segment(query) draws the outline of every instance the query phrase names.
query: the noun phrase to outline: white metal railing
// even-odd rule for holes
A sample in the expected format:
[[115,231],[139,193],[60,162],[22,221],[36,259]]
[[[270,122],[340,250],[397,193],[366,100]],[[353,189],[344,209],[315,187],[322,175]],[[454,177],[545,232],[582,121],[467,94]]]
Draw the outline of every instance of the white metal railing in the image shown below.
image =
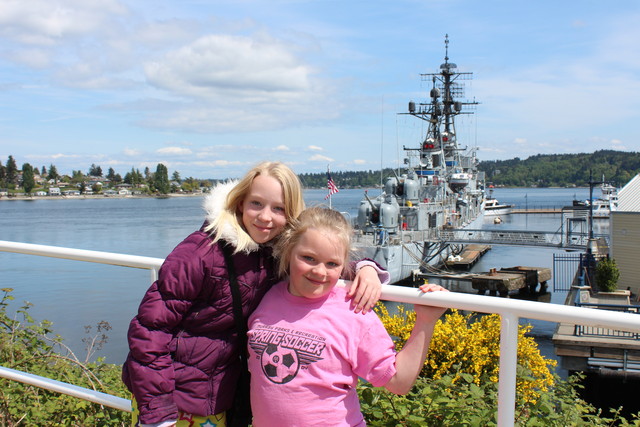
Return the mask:
[[17,242],[5,241],[0,240],[0,251],[58,258],[96,263],[151,270],[151,277],[154,282],[157,278],[157,273],[164,260],[160,258],[156,258],[114,253],[50,246]]
[[[500,355],[498,414],[498,427],[514,426],[516,387],[517,346],[519,318],[536,319],[555,322],[565,322],[590,326],[602,327],[638,333],[640,332],[640,316],[636,314],[553,304],[451,292],[439,292],[424,294],[415,288],[388,285],[383,288],[382,299],[396,302],[428,305],[487,313],[496,313],[501,316]],[[135,256],[12,242],[0,241],[0,251],[45,256],[139,268],[145,268],[156,271],[162,263],[162,259]],[[0,377],[7,378],[67,394],[125,411],[131,411],[130,401],[118,397],[83,389],[75,386],[62,387],[60,382],[0,367]]]

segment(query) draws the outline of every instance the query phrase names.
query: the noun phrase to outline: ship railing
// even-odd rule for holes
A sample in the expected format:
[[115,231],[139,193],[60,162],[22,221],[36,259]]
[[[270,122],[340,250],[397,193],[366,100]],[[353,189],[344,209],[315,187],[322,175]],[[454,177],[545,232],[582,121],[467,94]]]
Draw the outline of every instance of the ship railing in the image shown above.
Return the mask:
[[355,245],[364,244],[376,246],[385,246],[391,244],[395,244],[417,242],[425,241],[430,242],[435,242],[439,241],[438,230],[434,229],[418,230],[396,230],[392,232],[382,227],[369,227],[367,233],[357,229],[352,240]]
[[[635,333],[640,333],[640,316],[632,313],[617,312],[592,308],[579,307],[452,292],[439,292],[423,294],[416,288],[386,285],[383,289],[382,299],[399,303],[420,304],[485,313],[498,313],[501,319],[499,373],[497,421],[500,427],[513,426],[515,421],[517,354],[519,318],[544,320],[554,322],[567,322],[589,326],[607,328]],[[0,241],[0,251],[42,256],[147,269],[153,272],[152,277],[157,277],[157,270],[162,263],[162,259],[137,256],[4,241]],[[127,399],[102,393],[0,366],[0,376],[9,379],[77,397],[92,402],[124,411],[131,412],[131,402]]]
[[[475,243],[498,244],[555,247],[585,248],[589,240],[589,234],[586,232],[538,231],[516,230],[460,229],[443,229],[438,231],[438,237],[443,241],[459,243]],[[596,237],[602,237],[608,240],[608,235],[599,235]]]

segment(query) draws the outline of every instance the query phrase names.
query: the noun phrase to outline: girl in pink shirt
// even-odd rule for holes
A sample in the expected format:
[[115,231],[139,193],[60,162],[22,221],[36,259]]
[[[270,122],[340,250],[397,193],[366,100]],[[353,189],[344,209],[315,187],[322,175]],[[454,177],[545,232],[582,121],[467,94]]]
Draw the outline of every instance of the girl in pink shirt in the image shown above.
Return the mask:
[[[251,373],[251,398],[254,427],[269,426],[365,426],[356,390],[359,377],[397,394],[405,394],[410,391],[425,361],[434,326],[445,309],[420,305],[415,306],[417,317],[416,324],[403,349],[396,353],[393,342],[375,313],[357,314],[349,309],[348,290],[340,276],[348,264],[351,228],[342,215],[330,209],[316,207],[307,209],[283,233],[277,247],[280,273],[288,275],[288,280],[275,285],[266,295],[249,319],[249,369]],[[423,292],[445,290],[439,286],[430,284],[420,287]]]

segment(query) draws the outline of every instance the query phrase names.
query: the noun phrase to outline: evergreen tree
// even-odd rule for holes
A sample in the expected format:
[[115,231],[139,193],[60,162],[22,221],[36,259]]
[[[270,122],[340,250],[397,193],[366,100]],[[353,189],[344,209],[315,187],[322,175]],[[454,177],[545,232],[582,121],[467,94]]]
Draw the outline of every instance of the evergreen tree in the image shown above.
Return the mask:
[[107,174],[106,178],[111,181],[115,181],[116,174],[114,169],[110,167]]
[[73,170],[75,171],[72,171],[72,175],[71,182],[77,186],[81,194],[84,194],[85,190],[86,182],[86,178],[84,174],[81,170],[76,170],[78,171]]
[[75,171],[72,171],[72,182],[76,184],[85,180],[85,176],[81,170],[76,170],[78,171],[73,170]]
[[142,183],[142,176],[139,170],[137,170],[132,167],[131,171],[126,174],[124,178],[124,182],[133,186],[137,186]]
[[43,178],[47,176],[47,170],[45,166],[43,165],[41,168],[41,172],[40,174],[42,178],[43,176]]
[[49,168],[49,172],[47,176],[47,179],[50,180],[54,180],[54,183],[57,187],[58,180],[60,177],[57,171],[57,169],[55,165],[51,164]]
[[18,172],[17,166],[15,161],[12,155],[9,155],[6,165],[5,174],[5,180],[8,185],[12,185],[16,184]]
[[91,176],[98,177],[102,177],[102,170],[100,166],[97,166],[94,164],[93,163],[89,169],[89,170],[88,174]]
[[4,165],[0,162],[0,188],[6,185],[5,181],[6,177],[6,169]]
[[172,176],[172,181],[174,181],[178,183],[181,183],[181,179],[180,174],[178,171],[174,171],[173,175]]
[[25,163],[22,167],[22,173],[23,171],[22,180],[22,184],[25,193],[30,194],[35,186],[34,171],[33,167],[29,163]]
[[154,186],[157,191],[161,194],[168,194],[170,190],[170,185],[168,177],[168,170],[166,166],[162,164],[158,164],[156,170],[154,177]]

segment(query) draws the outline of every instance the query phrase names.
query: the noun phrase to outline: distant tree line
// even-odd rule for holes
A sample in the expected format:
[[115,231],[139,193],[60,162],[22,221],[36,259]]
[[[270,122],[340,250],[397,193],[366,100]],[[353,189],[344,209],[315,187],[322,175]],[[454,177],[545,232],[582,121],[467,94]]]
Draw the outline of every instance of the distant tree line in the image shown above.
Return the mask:
[[[487,183],[508,187],[569,187],[578,186],[585,187],[589,185],[590,173],[592,181],[601,181],[603,177],[606,181],[622,187],[637,174],[640,173],[640,153],[609,150],[601,150],[593,153],[569,154],[535,155],[523,160],[516,158],[508,160],[483,161],[478,164],[478,170],[485,172]],[[381,174],[384,180],[387,176],[394,175],[392,169],[384,169],[382,174],[378,171],[348,172],[331,172],[331,177],[339,188],[375,187],[381,184]],[[326,187],[327,183],[326,173],[299,174],[304,187],[315,188]]]
[[[381,171],[342,171],[330,172],[331,177],[335,184],[340,188],[367,188],[379,186],[384,184],[384,180],[389,176],[393,174],[393,169],[387,168]],[[304,173],[298,174],[301,182],[305,188],[326,188],[328,183],[327,172],[322,173]]]
[[[589,180],[598,181],[602,179],[619,187],[624,185],[640,171],[640,153],[609,150],[602,150],[592,153],[568,154],[544,154],[532,156],[524,160],[517,158],[507,160],[481,161],[478,166],[479,170],[485,172],[487,182],[497,186],[514,187],[561,187],[588,186]],[[202,187],[209,187],[220,180],[208,179],[203,180],[190,177],[182,180],[178,171],[174,171],[170,180],[168,171],[165,165],[159,163],[154,173],[147,166],[143,171],[133,168],[123,177],[112,168],[108,169],[105,177],[99,165],[91,164],[86,175],[81,170],[73,171],[71,176],[61,177],[55,165],[38,168],[26,163],[19,170],[14,158],[10,155],[4,166],[0,161],[0,188],[15,191],[22,189],[26,194],[36,190],[35,175],[39,175],[49,181],[53,181],[55,186],[62,184],[68,187],[77,186],[82,192],[91,178],[107,178],[109,188],[124,183],[144,188],[146,192],[165,194],[178,191],[192,191]],[[383,185],[386,177],[394,175],[394,169],[387,168],[380,171],[331,171],[331,178],[339,188],[369,188]],[[299,176],[304,188],[327,188],[327,172],[321,173],[300,173]]]
[[[51,187],[61,187],[61,189],[76,190],[83,194],[90,188],[92,192],[99,193],[105,190],[114,188],[121,184],[128,184],[142,193],[151,194],[167,194],[171,192],[191,192],[202,187],[209,187],[213,184],[211,180],[200,180],[190,177],[181,180],[179,171],[174,172],[170,181],[167,167],[162,164],[158,164],[154,173],[147,166],[142,173],[139,169],[133,168],[125,174],[124,178],[112,168],[108,169],[107,174],[103,176],[103,169],[98,165],[92,164],[86,174],[79,170],[73,170],[70,176],[59,174],[56,166],[52,164],[39,168],[25,162],[19,170],[13,156],[9,155],[5,165],[0,162],[0,189],[7,190],[10,194],[21,193],[30,194],[36,191],[46,191]],[[41,184],[36,183],[36,176],[40,177]],[[101,186],[95,181],[101,181]]]
[[555,187],[588,186],[590,178],[594,181],[601,181],[602,179],[619,187],[623,186],[640,172],[640,153],[609,150],[601,150],[593,153],[569,154],[544,154],[532,156],[524,160],[517,158],[499,161],[484,161],[479,163],[479,169],[485,172],[487,181],[497,185],[509,187]]

